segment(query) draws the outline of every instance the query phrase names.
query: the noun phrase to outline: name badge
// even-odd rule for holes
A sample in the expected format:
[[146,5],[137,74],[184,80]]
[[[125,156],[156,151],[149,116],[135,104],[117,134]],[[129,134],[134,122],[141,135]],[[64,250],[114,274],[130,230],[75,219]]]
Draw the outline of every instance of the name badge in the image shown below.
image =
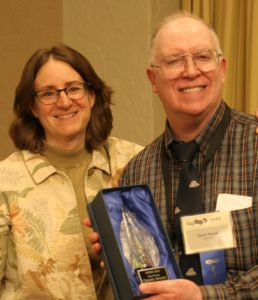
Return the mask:
[[235,210],[244,209],[248,208],[252,206],[252,197],[248,196],[236,195],[232,194],[228,194],[222,193],[224,194],[219,194],[217,200],[216,211],[231,211]]
[[185,254],[191,254],[223,249],[234,248],[236,247],[236,243],[234,238],[233,231],[232,221],[230,212],[226,211],[221,212],[215,212],[181,217],[181,223],[183,238],[185,249]]

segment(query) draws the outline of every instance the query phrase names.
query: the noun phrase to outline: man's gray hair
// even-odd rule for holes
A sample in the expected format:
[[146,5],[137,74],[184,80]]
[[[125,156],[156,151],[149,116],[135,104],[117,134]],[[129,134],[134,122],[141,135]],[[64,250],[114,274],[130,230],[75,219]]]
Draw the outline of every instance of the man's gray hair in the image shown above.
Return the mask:
[[152,35],[150,45],[150,62],[152,62],[154,55],[156,41],[156,37],[159,32],[164,26],[173,21],[180,18],[188,18],[193,19],[199,22],[208,28],[211,34],[215,44],[216,49],[219,53],[223,53],[222,52],[219,39],[217,34],[212,27],[201,18],[196,15],[190,13],[185,11],[180,11],[175,13],[174,13],[167,17],[162,21],[159,23]]

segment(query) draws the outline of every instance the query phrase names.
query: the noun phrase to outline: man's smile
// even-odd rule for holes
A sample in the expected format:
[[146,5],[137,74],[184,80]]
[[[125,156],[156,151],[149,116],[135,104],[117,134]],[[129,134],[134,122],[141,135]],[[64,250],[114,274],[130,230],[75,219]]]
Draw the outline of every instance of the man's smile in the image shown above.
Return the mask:
[[200,85],[202,86],[191,87],[179,88],[178,91],[184,93],[191,93],[200,91],[206,88],[206,86],[204,85]]

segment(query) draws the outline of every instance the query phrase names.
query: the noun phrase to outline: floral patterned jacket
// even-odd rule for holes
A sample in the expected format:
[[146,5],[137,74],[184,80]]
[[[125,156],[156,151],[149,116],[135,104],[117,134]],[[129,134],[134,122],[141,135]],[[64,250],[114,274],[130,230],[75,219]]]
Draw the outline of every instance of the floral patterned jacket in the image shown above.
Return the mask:
[[[96,295],[88,256],[81,227],[74,189],[71,182],[66,174],[55,169],[44,156],[26,151],[19,151],[14,153],[0,163],[0,300],[55,300],[67,300],[96,299]],[[100,188],[116,186],[118,178],[128,161],[142,149],[142,147],[116,138],[109,138],[106,144],[98,151],[93,152],[93,158],[85,175],[85,191],[88,202],[92,200]]]

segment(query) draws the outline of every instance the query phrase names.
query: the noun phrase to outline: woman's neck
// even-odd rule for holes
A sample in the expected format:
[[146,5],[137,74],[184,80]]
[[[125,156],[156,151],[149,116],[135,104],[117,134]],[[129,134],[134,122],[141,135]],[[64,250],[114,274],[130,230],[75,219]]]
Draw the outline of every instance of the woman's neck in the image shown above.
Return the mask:
[[54,148],[67,151],[76,151],[81,149],[85,147],[85,137],[81,138],[75,138],[77,139],[71,138],[55,139],[46,139],[45,143]]
[[80,165],[91,156],[91,155],[84,147],[78,150],[66,150],[58,148],[48,144],[47,142],[44,142],[44,149],[43,154],[47,157],[51,164],[58,168],[62,167],[63,168],[69,168]]

